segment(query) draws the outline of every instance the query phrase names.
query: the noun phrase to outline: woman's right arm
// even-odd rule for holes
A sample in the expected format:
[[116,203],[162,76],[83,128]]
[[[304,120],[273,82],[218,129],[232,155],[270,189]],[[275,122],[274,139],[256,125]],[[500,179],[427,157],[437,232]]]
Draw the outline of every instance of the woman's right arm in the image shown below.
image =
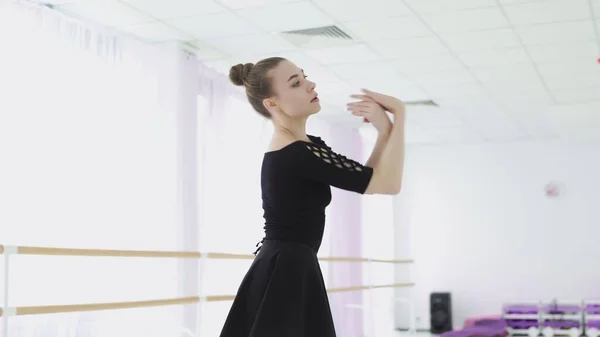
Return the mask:
[[380,159],[373,169],[373,175],[364,194],[381,194],[394,195],[399,194],[401,190],[404,167],[405,137],[405,108],[404,103],[397,99],[389,96],[365,90],[366,95],[372,98],[389,111],[394,114],[394,123],[387,142]]

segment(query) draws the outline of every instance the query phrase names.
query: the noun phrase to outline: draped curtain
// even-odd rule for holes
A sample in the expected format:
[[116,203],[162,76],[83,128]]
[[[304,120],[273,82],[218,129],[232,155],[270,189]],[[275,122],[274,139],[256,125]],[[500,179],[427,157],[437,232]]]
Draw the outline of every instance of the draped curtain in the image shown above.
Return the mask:
[[[182,204],[178,130],[178,97],[170,88],[174,87],[172,47],[145,45],[101,31],[95,30],[44,7],[23,2],[10,2],[0,10],[0,223],[0,244],[28,246],[149,250],[181,250],[184,232],[180,209]],[[171,259],[44,256],[11,256],[9,306],[50,305],[148,300],[183,296],[181,262]],[[9,321],[9,336],[150,336],[181,335],[176,331],[183,327],[180,307],[159,307],[155,308],[11,317]]]
[[[91,28],[45,7],[18,1],[0,8],[0,244],[56,247],[155,250],[182,250],[250,254],[264,234],[260,192],[260,168],[263,154],[270,139],[272,125],[253,111],[242,91],[231,84],[225,76],[205,67],[175,44],[147,45],[109,32]],[[194,296],[234,294],[251,260],[190,260],[98,257],[18,256],[11,257],[9,304],[15,306],[116,302]],[[217,336],[232,302],[223,301],[181,306],[12,317],[9,322],[9,336],[179,336],[184,328],[203,336]],[[334,201],[327,211],[328,220],[320,256],[361,255],[364,245],[361,232],[361,197],[334,190]],[[316,116],[309,123],[308,132],[321,137],[337,151],[364,162],[358,134],[335,127]],[[359,336],[362,331],[361,320],[349,305],[363,303],[361,293],[343,293],[332,296],[332,308],[340,336]],[[329,287],[362,284],[361,267],[321,263]]]

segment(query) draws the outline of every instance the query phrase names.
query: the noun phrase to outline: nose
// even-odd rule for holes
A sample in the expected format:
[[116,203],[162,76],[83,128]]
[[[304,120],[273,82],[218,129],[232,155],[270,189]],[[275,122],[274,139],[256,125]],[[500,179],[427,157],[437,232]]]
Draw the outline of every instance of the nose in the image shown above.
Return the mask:
[[311,91],[315,90],[316,86],[316,83],[309,80],[308,82],[309,86],[309,91]]

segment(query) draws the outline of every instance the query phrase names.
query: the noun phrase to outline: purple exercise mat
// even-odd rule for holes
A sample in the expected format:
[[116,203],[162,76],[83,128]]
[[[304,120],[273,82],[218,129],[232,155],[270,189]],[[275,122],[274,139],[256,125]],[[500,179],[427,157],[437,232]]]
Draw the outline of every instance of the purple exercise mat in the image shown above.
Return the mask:
[[504,308],[504,312],[508,314],[537,314],[539,309],[538,310],[538,306],[534,305],[522,304],[515,304],[513,305],[509,305]]
[[589,314],[596,315],[600,315],[600,304],[587,304],[586,307],[586,312]]
[[542,326],[546,327],[557,328],[562,329],[577,328],[581,327],[581,323],[577,321],[565,320],[561,320],[563,321],[546,321],[542,322]]
[[586,322],[586,326],[589,328],[593,328],[600,329],[600,320],[591,320]]
[[577,313],[581,312],[581,307],[577,305],[547,305],[545,306],[544,307],[544,312],[552,314],[562,314]]
[[475,326],[470,327],[460,330],[451,331],[441,334],[441,337],[497,337],[506,336],[507,333],[504,327]]
[[506,325],[514,329],[527,329],[531,327],[537,327],[539,323],[538,322],[537,320],[517,320],[509,319],[511,320],[506,320]]
[[483,327],[488,327],[501,328],[505,329],[507,325],[507,321],[503,319],[482,319],[474,322],[474,326]]

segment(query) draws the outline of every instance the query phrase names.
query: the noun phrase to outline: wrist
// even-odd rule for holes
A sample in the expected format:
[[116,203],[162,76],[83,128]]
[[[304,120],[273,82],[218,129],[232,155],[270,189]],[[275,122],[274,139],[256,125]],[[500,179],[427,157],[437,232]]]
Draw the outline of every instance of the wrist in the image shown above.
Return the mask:
[[393,125],[394,124],[390,123],[385,127],[383,128],[378,130],[378,137],[387,139],[391,133]]
[[404,113],[405,109],[405,104],[404,106],[403,102],[398,102],[398,103],[393,105],[389,110],[392,114],[396,115]]

